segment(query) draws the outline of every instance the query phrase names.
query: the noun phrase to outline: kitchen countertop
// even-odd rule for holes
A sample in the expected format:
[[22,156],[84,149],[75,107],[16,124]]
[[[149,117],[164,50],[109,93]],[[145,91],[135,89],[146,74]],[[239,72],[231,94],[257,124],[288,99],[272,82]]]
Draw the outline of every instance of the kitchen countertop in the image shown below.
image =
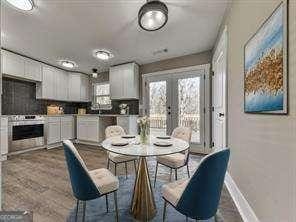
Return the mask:
[[[50,117],[54,117],[71,116],[92,116],[96,117],[94,116],[101,117],[125,117],[134,116],[136,117],[140,115],[136,114],[124,114],[126,115],[120,114],[59,114],[55,115],[40,115],[38,116]],[[3,118],[7,117],[6,118],[10,116],[16,116],[14,115],[0,115],[0,117],[5,117]]]
[[64,116],[70,116],[68,115],[73,116],[91,116],[106,117],[116,117],[121,116],[125,117],[132,116],[138,116],[140,115],[128,114],[123,115],[121,114],[59,114],[57,115],[43,115],[46,117],[53,117],[57,116],[55,117]]

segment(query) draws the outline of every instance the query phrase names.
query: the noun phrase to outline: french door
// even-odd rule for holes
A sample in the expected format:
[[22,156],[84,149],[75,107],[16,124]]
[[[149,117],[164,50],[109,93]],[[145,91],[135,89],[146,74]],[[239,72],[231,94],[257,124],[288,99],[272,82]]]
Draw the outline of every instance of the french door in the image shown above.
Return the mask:
[[170,135],[176,126],[183,126],[190,127],[192,130],[191,147],[192,151],[197,151],[204,148],[204,70],[198,71],[191,71],[179,73],[174,73],[159,75],[152,75],[144,76],[144,80],[145,88],[144,92],[145,106],[145,113],[150,117],[150,134],[157,136],[162,135]]

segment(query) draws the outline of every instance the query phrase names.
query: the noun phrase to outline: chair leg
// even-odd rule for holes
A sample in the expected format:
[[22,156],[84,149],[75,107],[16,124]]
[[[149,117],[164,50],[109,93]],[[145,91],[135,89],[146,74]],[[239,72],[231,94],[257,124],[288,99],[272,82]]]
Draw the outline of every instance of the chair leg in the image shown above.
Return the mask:
[[188,178],[190,178],[190,176],[189,165],[187,163],[187,170]]
[[108,157],[107,162],[107,169],[109,169],[110,165],[110,159]]
[[107,214],[109,212],[109,208],[108,199],[108,194],[105,195],[106,201],[106,206]]
[[172,168],[170,168],[170,177],[169,181],[171,182],[172,172]]
[[175,180],[177,180],[177,169],[175,169]]
[[155,174],[154,181],[154,188],[155,186],[156,180],[158,168],[158,161],[156,164]]
[[164,200],[164,204],[163,213],[163,222],[164,222],[166,217],[166,212],[167,202],[168,201]]
[[188,222],[188,217],[186,215],[186,222]]
[[117,195],[117,191],[115,191],[114,194],[114,200],[115,206],[116,216],[115,214],[116,218],[116,222],[120,221],[119,220],[118,214],[118,210]]
[[86,205],[86,201],[83,201],[83,212],[82,221],[84,222],[85,221],[85,217]]
[[126,178],[127,180],[127,162],[125,162],[125,168]]
[[137,173],[136,160],[133,161],[134,163],[135,175]]
[[114,165],[115,169],[115,177],[117,174],[117,163],[113,163],[116,165]]
[[79,206],[79,201],[77,198],[76,208],[75,221],[76,222],[77,222],[77,218]]

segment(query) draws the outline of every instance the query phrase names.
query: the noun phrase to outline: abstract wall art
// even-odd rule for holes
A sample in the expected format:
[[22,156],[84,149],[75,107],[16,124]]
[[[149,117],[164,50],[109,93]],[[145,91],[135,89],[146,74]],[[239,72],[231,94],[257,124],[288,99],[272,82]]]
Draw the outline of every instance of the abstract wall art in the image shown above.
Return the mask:
[[283,114],[287,114],[287,26],[287,7],[286,3],[282,2],[245,45],[244,52],[244,109],[246,113]]

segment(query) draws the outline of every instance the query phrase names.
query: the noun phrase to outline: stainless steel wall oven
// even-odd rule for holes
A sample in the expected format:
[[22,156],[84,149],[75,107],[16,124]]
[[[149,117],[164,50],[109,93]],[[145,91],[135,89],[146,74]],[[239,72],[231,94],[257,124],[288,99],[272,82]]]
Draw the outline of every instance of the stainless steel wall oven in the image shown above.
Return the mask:
[[45,120],[43,116],[36,116],[31,115],[29,116],[10,116],[9,119],[9,153],[14,152],[20,151],[28,149],[37,147],[44,146],[45,142],[44,136],[44,128]]

